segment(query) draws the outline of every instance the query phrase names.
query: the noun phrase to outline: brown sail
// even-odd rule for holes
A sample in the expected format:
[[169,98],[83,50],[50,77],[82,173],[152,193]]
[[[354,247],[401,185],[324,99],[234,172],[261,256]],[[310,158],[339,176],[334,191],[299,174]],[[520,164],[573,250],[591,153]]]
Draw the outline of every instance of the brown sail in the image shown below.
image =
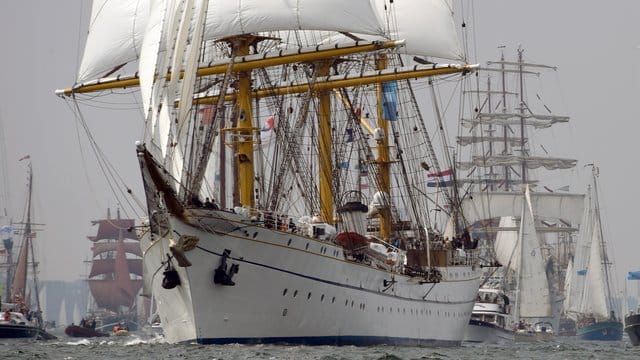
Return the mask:
[[119,210],[116,218],[112,219],[109,212],[106,219],[92,221],[93,226],[98,224],[97,235],[87,237],[93,242],[92,251],[93,256],[88,281],[91,293],[98,307],[117,313],[126,313],[131,312],[135,306],[137,295],[142,286],[142,265],[140,245],[135,228],[135,219],[121,219]]

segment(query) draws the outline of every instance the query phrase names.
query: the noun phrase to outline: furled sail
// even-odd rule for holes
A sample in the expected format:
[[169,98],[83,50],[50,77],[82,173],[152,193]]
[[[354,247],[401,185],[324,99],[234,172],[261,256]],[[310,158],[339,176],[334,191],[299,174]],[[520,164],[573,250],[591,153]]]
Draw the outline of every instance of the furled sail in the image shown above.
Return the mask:
[[523,115],[519,114],[495,113],[480,113],[477,118],[469,119],[461,119],[461,125],[468,128],[472,128],[481,125],[511,126],[523,124],[527,126],[532,126],[537,129],[546,128],[550,127],[554,124],[560,122],[566,122],[570,119],[566,116],[544,115],[527,114]]
[[[505,216],[512,216],[517,215],[522,206],[523,198],[522,194],[514,192],[473,192],[463,200],[462,204],[463,212],[470,221],[474,221]],[[563,219],[569,221],[573,224],[578,225],[582,218],[584,203],[584,194],[535,192],[530,194],[531,203],[534,215],[542,218],[555,219]]]
[[543,167],[549,170],[562,169],[569,169],[575,167],[577,160],[571,159],[545,157],[533,156],[508,155],[493,155],[489,156],[473,156],[471,162],[460,162],[457,167],[461,170],[468,170],[475,166],[478,167],[505,166],[519,166],[524,163],[528,169],[535,169]]
[[523,142],[520,137],[512,137],[490,136],[457,136],[457,143],[462,146],[487,142],[497,143],[501,143],[508,142],[512,146],[521,146]]
[[547,317],[551,316],[550,290],[545,269],[545,262],[543,258],[542,246],[536,232],[532,203],[528,186],[525,189],[524,200],[522,203],[522,212],[519,237],[519,241],[521,248],[521,266],[518,285],[519,293],[517,304],[520,317]]

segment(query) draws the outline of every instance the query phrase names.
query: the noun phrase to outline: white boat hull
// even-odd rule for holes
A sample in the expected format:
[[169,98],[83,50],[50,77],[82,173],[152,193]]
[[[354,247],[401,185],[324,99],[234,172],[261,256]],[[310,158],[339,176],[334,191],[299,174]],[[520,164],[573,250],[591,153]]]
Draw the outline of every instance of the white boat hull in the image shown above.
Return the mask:
[[[182,284],[172,289],[162,288],[162,262],[170,252],[168,238],[155,238],[155,242],[143,245],[145,271],[154,275],[149,279],[157,304],[165,337],[169,342],[228,343],[292,343],[315,344],[414,344],[455,345],[462,341],[480,281],[479,272],[468,266],[441,268],[443,279],[439,284],[419,283],[420,278],[402,276],[345,260],[341,248],[332,244],[291,233],[266,229],[262,226],[242,224],[240,215],[222,211],[210,211],[208,216],[195,215],[189,220],[205,225],[196,227],[171,217],[172,234],[196,236],[199,240],[196,248],[185,253],[192,267],[176,267]],[[215,285],[213,281],[214,270],[218,267],[224,249],[231,250],[228,264],[239,264],[239,271],[233,278],[234,286]],[[393,285],[385,287],[385,281],[396,280]],[[202,229],[217,229],[209,232]]]
[[515,338],[515,332],[501,327],[494,324],[476,320],[471,320],[465,330],[465,335],[464,342],[485,343],[492,344],[513,342]]

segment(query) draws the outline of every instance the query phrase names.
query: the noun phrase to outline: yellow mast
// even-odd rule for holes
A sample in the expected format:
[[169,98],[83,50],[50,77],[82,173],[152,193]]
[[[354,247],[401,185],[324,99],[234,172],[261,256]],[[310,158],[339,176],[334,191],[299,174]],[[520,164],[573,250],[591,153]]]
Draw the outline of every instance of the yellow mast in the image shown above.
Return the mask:
[[[322,219],[326,223],[333,224],[334,220],[333,211],[332,178],[332,144],[331,121],[331,107],[330,90],[324,89],[317,92],[318,103],[319,139],[319,173],[320,207]],[[324,60],[316,63],[318,76],[328,76],[330,68],[333,62],[332,60]]]
[[[237,142],[237,151],[235,158],[238,170],[238,177],[236,180],[239,186],[240,200],[241,206],[253,209],[255,200],[254,193],[253,134],[257,129],[253,127],[252,119],[251,96],[251,71],[238,71],[237,108],[237,120],[236,127],[231,130],[234,143]],[[249,49],[254,37],[250,36],[236,37],[230,42],[233,47],[234,53],[240,56],[245,56],[249,54]]]
[[[380,224],[380,236],[385,240],[389,240],[392,228],[391,215],[389,206],[390,184],[389,138],[388,131],[389,126],[388,119],[384,119],[383,98],[383,83],[377,83],[377,122],[378,128],[382,130],[383,135],[381,139],[377,140],[378,144],[378,155],[376,162],[378,169],[378,177],[377,181],[378,191],[383,193],[383,206],[379,214]],[[376,59],[376,68],[380,70],[387,68],[387,54],[379,53]]]

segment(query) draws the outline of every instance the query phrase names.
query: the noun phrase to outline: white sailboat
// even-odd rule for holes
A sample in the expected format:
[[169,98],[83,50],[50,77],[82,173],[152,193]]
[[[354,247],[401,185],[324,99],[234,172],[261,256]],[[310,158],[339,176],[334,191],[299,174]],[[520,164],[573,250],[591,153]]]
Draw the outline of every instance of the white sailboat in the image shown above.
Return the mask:
[[[170,342],[229,343],[374,344],[460,344],[472,308],[480,279],[471,249],[462,259],[450,249],[430,247],[429,238],[434,235],[428,219],[428,204],[413,192],[426,190],[425,163],[437,167],[437,158],[424,148],[431,145],[413,89],[413,79],[473,71],[473,66],[463,64],[449,1],[303,0],[292,4],[275,0],[247,1],[166,0],[120,2],[96,1],[78,82],[73,88],[58,91],[58,95],[77,97],[86,92],[139,85],[146,125],[145,138],[137,146],[149,215],[150,237],[142,240],[146,293],[154,295],[166,339]],[[265,111],[274,118],[277,148],[261,151],[258,121]],[[401,54],[454,59],[455,64],[417,66]],[[138,70],[132,75],[120,74],[127,62]]]
[[614,314],[616,309],[609,272],[611,264],[607,255],[599,203],[597,186],[598,168],[593,165],[592,182],[588,189],[585,204],[584,218],[579,235],[574,258],[567,272],[571,271],[568,286],[569,301],[565,301],[565,313],[576,322],[576,336],[584,340],[603,340],[618,341],[622,339],[623,331],[622,321]]

